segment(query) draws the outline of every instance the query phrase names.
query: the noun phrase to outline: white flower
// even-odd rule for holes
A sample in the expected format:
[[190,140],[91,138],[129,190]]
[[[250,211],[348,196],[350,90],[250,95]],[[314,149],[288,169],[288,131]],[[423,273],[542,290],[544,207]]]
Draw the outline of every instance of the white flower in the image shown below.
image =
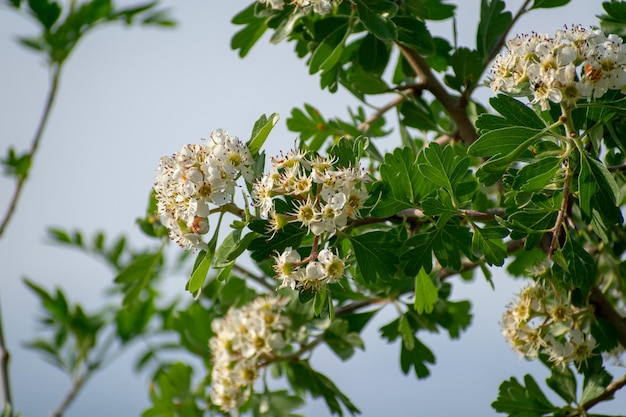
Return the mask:
[[208,217],[210,213],[210,204],[221,206],[231,202],[235,191],[236,181],[239,175],[250,176],[251,172],[249,168],[253,162],[248,149],[235,137],[229,136],[226,130],[220,129],[211,134],[211,140],[198,144],[184,145],[179,152],[169,157],[161,157],[154,184],[157,202],[157,211],[168,230],[170,238],[186,249],[193,248],[206,248],[201,236],[209,231]]
[[209,341],[213,368],[211,375],[211,402],[225,412],[236,412],[250,397],[254,383],[259,373],[259,369],[274,353],[276,349],[281,349],[287,344],[282,335],[284,321],[280,313],[284,300],[274,297],[260,297],[239,309],[231,308],[223,318],[214,320],[210,326],[216,335]]

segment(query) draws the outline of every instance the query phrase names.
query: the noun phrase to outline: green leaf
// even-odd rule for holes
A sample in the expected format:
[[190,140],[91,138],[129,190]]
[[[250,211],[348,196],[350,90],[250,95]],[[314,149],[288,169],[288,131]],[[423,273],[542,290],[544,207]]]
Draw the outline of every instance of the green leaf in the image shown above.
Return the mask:
[[[492,107],[506,119],[507,123],[511,126],[521,126],[536,129],[542,129],[546,126],[533,109],[515,98],[502,94],[500,94],[495,97],[490,98],[489,102]],[[481,116],[488,114],[484,113],[483,115],[479,116],[479,121]]]
[[296,392],[302,394],[308,391],[313,398],[323,397],[328,407],[332,414],[343,415],[342,404],[352,415],[360,413],[359,409],[354,405],[346,395],[342,393],[336,385],[326,376],[312,369],[307,360],[302,360],[295,362],[289,362],[285,363],[286,374],[291,385]]
[[393,40],[398,36],[395,24],[390,20],[388,16],[394,16],[398,6],[394,2],[382,0],[355,0],[357,10],[361,21],[367,30],[381,40]]
[[361,68],[368,73],[373,75],[380,76],[384,72],[389,60],[391,51],[389,45],[385,42],[379,39],[370,33],[369,33],[361,40],[358,51],[358,62]]
[[267,28],[266,19],[256,17],[254,11],[257,3],[253,3],[237,15],[232,19],[232,23],[241,25],[245,25],[245,27],[235,34],[231,40],[231,49],[235,50],[239,50],[239,57],[245,57],[254,45],[263,35]]
[[400,113],[403,117],[402,121],[404,125],[426,131],[439,131],[435,116],[432,111],[424,101],[420,99],[416,99],[412,100],[405,100],[398,109],[400,109]]
[[402,373],[408,374],[412,367],[419,380],[429,376],[430,372],[426,364],[428,363],[433,364],[435,363],[435,357],[431,350],[413,335],[413,349],[409,350],[403,342],[401,345],[400,361]]
[[472,237],[472,251],[477,256],[484,256],[485,260],[489,265],[502,266],[507,255],[506,245],[504,244],[502,240],[508,233],[507,229],[499,227],[489,227],[482,229],[478,227],[475,227]]
[[397,16],[393,20],[397,28],[397,39],[399,42],[412,48],[421,55],[426,56],[431,55],[435,53],[435,45],[432,37],[426,26],[425,22],[414,18],[401,17]]
[[575,403],[577,398],[576,387],[576,377],[569,366],[562,367],[553,367],[551,375],[546,381],[547,385],[563,399],[569,404]]
[[612,175],[604,165],[592,157],[583,149],[581,154],[580,165],[581,169],[578,180],[579,198],[579,204],[581,209],[586,215],[591,217],[593,208],[597,209],[605,218],[608,224],[622,223],[622,214],[615,202],[619,201],[620,193],[619,188]]
[[0,164],[4,165],[4,175],[16,177],[18,179],[26,178],[28,174],[31,167],[31,154],[26,152],[20,155],[17,154],[14,148],[9,148],[7,157],[1,160],[0,159]]
[[119,273],[114,280],[114,282],[123,286],[125,294],[123,304],[127,305],[135,301],[140,295],[143,289],[148,288],[151,278],[155,275],[156,271],[162,262],[162,255],[160,251],[156,253],[140,256],[136,258],[123,269]]
[[309,63],[309,73],[313,74],[321,70],[325,71],[329,70],[337,64],[342,55],[346,39],[350,33],[348,24],[347,22],[338,26],[323,39],[312,53]]
[[499,38],[510,25],[512,20],[512,16],[510,12],[504,11],[505,7],[505,3],[501,0],[481,0],[480,21],[477,32],[477,50],[483,60],[488,57]]
[[258,156],[261,149],[271,131],[278,121],[279,117],[278,113],[274,113],[267,118],[264,114],[255,122],[250,139],[246,144],[252,155],[254,157]]
[[525,192],[531,192],[540,191],[549,184],[551,184],[557,171],[561,168],[561,158],[557,157],[546,157],[524,166],[516,174],[512,185],[514,189]]
[[214,257],[215,251],[215,245],[213,248],[209,247],[208,251],[201,250],[198,254],[195,261],[190,278],[187,282],[185,289],[195,296],[198,295],[203,286]]
[[541,8],[553,8],[563,6],[569,3],[571,1],[569,0],[535,0],[533,4],[530,8],[529,10]]
[[424,270],[422,267],[416,277],[415,284],[415,294],[414,307],[418,314],[431,313],[438,299],[438,291],[431,278]]
[[529,147],[533,142],[539,138],[541,131],[537,129],[519,126],[521,127],[510,127],[492,130],[482,135],[468,148],[468,154],[479,157],[486,157],[494,155],[510,155],[519,153]]
[[583,404],[587,402],[596,398],[603,393],[612,380],[612,376],[602,367],[600,370],[590,375],[586,375],[584,379],[583,386],[583,391],[579,403]]
[[55,2],[51,2],[47,0],[28,0],[28,4],[31,10],[36,18],[46,29],[50,29],[58,19],[61,14],[61,7]]
[[415,338],[414,331],[411,327],[407,318],[406,314],[404,314],[399,317],[398,324],[398,331],[402,338],[403,343],[405,348],[410,351],[414,350],[415,344]]
[[510,417],[539,417],[557,410],[544,395],[535,381],[530,375],[525,375],[524,380],[526,387],[519,383],[517,379],[513,377],[509,380],[504,382],[500,385],[498,398],[492,403],[492,407],[498,412],[505,413]]
[[352,245],[359,269],[364,282],[369,283],[375,282],[378,278],[383,281],[387,281],[395,275],[399,260],[397,254],[393,251],[398,248],[398,243],[389,233],[382,231],[375,231],[367,233],[348,237]]
[[416,156],[411,148],[406,147],[402,148],[396,148],[392,154],[386,154],[384,162],[380,168],[381,179],[390,187],[391,193],[395,199],[406,203],[408,207],[414,206],[418,200],[418,191],[415,187],[422,178],[416,163]]
[[451,58],[450,63],[454,71],[454,75],[446,75],[444,79],[447,85],[458,91],[462,91],[477,84],[482,73],[482,58],[476,50],[471,50],[462,46],[455,51]]

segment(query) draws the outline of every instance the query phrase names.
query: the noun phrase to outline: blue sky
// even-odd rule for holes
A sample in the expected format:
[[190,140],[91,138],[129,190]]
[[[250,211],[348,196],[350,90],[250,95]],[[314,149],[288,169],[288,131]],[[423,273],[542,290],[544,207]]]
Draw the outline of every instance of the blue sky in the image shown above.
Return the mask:
[[[195,142],[221,126],[245,141],[258,115],[278,112],[282,117],[269,139],[269,156],[292,145],[296,136],[283,126],[292,108],[311,103],[327,117],[346,116],[348,107],[358,104],[348,94],[320,91],[318,77],[309,75],[304,63],[297,60],[290,44],[269,45],[266,38],[243,61],[228,47],[235,30],[229,19],[250,3],[244,0],[167,2],[180,25],[175,30],[103,28],[88,35],[66,65],[57,102],[17,213],[0,244],[0,264],[3,272],[0,300],[11,357],[15,404],[27,416],[48,415],[70,386],[64,375],[21,347],[37,330],[35,319],[39,306],[20,281],[24,275],[48,288],[61,285],[73,300],[81,300],[86,307],[102,305],[102,291],[112,280],[112,273],[102,265],[78,253],[49,245],[44,236],[48,226],[82,230],[88,235],[104,229],[110,237],[126,232],[137,247],[147,242],[135,228],[134,219],[143,213],[159,158],[178,150],[182,144]],[[377,340],[377,328],[393,317],[393,311],[385,311],[366,332],[366,349],[344,364],[324,349],[314,355],[313,365],[333,378],[368,417],[387,415],[496,415],[489,406],[502,380],[532,371],[540,381],[547,375],[543,368],[518,359],[501,336],[498,321],[506,303],[521,284],[502,274],[495,274],[495,292],[479,277],[472,285],[455,280],[454,299],[472,299],[476,324],[458,341],[450,341],[445,335],[423,337],[438,357],[430,378],[422,382],[401,373],[398,360],[399,346]],[[12,37],[34,33],[31,23],[2,7],[0,11],[0,151],[5,152],[9,144],[25,150],[37,124],[48,85],[47,75],[40,58],[18,46]],[[66,417],[136,415],[148,404],[146,376],[132,375],[133,351],[102,373],[95,375]],[[553,32],[564,24],[594,24],[601,9],[599,1],[574,0],[566,8],[533,13],[520,21],[514,32]],[[465,0],[460,8],[458,27],[460,44],[472,45],[478,15],[479,0]],[[166,278],[166,290],[183,294],[185,279],[183,274]],[[4,210],[13,185],[0,179],[0,210]],[[625,394],[599,411],[608,413],[626,409]],[[302,411],[311,415],[327,415],[325,405],[316,401]],[[450,24],[432,25],[432,29],[445,37],[451,33]],[[509,2],[509,9],[516,10],[522,1]],[[485,88],[480,97],[491,95]]]

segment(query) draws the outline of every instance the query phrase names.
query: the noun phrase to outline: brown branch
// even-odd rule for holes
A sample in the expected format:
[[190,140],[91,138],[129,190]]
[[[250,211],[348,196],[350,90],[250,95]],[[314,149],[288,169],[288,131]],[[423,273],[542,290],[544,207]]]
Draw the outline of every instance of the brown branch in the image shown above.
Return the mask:
[[614,393],[626,385],[626,375],[611,382],[601,394],[597,397],[584,403],[582,407],[586,412],[591,408],[599,403],[612,398]]
[[371,124],[381,117],[388,111],[394,108],[403,102],[411,95],[413,95],[416,87],[411,87],[404,90],[395,98],[388,103],[381,107],[356,128],[360,131],[366,131],[370,128]]
[[622,347],[626,348],[626,320],[617,311],[614,307],[607,299],[602,292],[596,285],[590,288],[589,299],[589,303],[595,307],[594,314],[596,318],[607,321],[615,330],[618,336],[619,342]]
[[[526,13],[531,0],[526,0],[522,5],[518,11],[513,17],[509,25],[501,35],[493,46],[488,55],[486,55],[483,61],[483,67],[479,77],[479,79],[481,78],[487,68],[488,64],[495,58],[505,44],[511,30],[522,15]],[[466,102],[479,83],[475,83],[461,93],[461,100],[462,103]]]
[[623,165],[610,166],[606,168],[611,172],[617,172],[626,171],[626,164],[621,164]]
[[235,263],[234,263],[232,268],[241,274],[249,278],[271,292],[276,291],[276,288],[266,281],[261,277],[257,275],[243,267]]
[[3,410],[12,409],[12,398],[10,380],[9,364],[10,354],[6,347],[5,338],[4,340],[3,320],[2,315],[0,310],[0,382],[2,386],[2,392],[4,403]]
[[[481,260],[476,262],[466,260],[462,262],[461,269],[457,271],[448,269],[444,269],[440,270],[438,276],[440,280],[444,280],[454,275],[469,271],[474,269],[483,263],[485,261]],[[524,246],[524,240],[511,240],[506,242],[506,248],[507,254],[511,254],[523,248]]]
[[[60,78],[61,64],[59,64],[52,68],[52,79],[50,88],[42,116],[29,150],[29,156],[31,165],[38,148],[55,100]],[[2,236],[15,211],[25,183],[29,173],[27,173],[19,177],[17,184],[8,206],[7,210],[0,226],[0,237]]]
[[445,88],[435,76],[431,69],[422,56],[412,49],[405,46],[400,43],[396,43],[401,52],[419,78],[420,83],[424,85],[424,89],[430,91],[433,95],[442,105],[457,125],[458,133],[458,137],[465,142],[469,144],[473,143],[478,137],[475,127],[469,118],[466,111],[465,106],[460,100],[454,98]]

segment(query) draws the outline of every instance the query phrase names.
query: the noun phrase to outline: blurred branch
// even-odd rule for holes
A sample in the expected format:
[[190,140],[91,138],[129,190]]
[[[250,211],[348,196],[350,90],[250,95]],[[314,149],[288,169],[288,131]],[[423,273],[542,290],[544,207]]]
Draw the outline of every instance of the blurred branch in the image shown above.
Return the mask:
[[10,381],[9,362],[10,354],[6,347],[4,336],[2,313],[0,309],[0,383],[2,386],[2,393],[4,401],[4,409],[12,409],[12,398]]
[[[52,72],[51,83],[43,113],[38,126],[29,151],[29,156],[31,165],[38,148],[55,100],[59,82],[62,64],[57,64],[52,66]],[[26,180],[29,174],[27,173],[19,177],[14,193],[11,199],[7,210],[0,226],[0,237],[2,236],[14,213]]]
[[626,320],[617,311],[596,285],[590,288],[589,299],[589,303],[595,307],[594,314],[596,318],[605,320],[610,323],[618,334],[619,343],[626,349]]
[[466,111],[465,106],[461,101],[454,98],[450,94],[436,77],[425,59],[415,51],[399,43],[396,43],[402,54],[415,72],[419,78],[419,82],[424,86],[424,89],[430,91],[446,110],[457,125],[458,135],[460,139],[469,144],[473,143],[478,137],[476,130]]

